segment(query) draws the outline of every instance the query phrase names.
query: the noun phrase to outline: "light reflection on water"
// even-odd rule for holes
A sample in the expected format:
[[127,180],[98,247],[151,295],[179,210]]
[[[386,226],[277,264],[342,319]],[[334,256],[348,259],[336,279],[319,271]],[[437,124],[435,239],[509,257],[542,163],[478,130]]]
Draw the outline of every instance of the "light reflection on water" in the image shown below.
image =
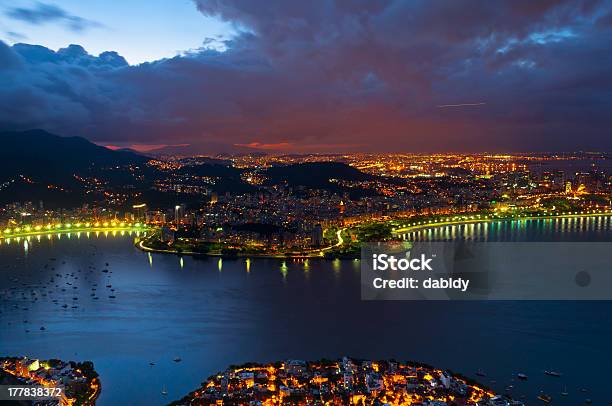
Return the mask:
[[[409,302],[361,302],[359,261],[287,260],[244,258],[231,259],[182,257],[144,253],[133,246],[134,235],[91,234],[89,238],[70,236],[30,238],[26,256],[23,241],[0,244],[0,354],[27,355],[43,358],[55,357],[74,360],[93,360],[103,383],[99,405],[134,404],[163,404],[187,394],[208,376],[233,364],[291,358],[305,359],[334,358],[347,354],[356,357],[414,359],[473,376],[479,368],[487,373],[484,384],[496,379],[495,388],[501,391],[518,371],[529,375],[529,382],[514,382],[518,395],[525,394],[531,405],[540,389],[552,394],[556,404],[581,405],[586,395],[579,392],[579,387],[587,387],[595,405],[608,402],[606,374],[612,328],[607,316],[612,312],[611,302],[487,302],[483,303]],[[585,221],[561,220],[487,224],[432,230],[431,235],[451,239],[467,232],[474,238],[523,238],[527,240],[558,237],[560,229],[567,239],[609,239],[609,219]],[[544,369],[561,370],[565,378],[555,380],[542,375]],[[566,400],[557,395],[566,383],[570,394]],[[166,398],[159,393],[164,385],[169,392]],[[181,363],[171,361],[181,356]]]
[[66,239],[70,240],[74,238],[79,239],[84,238],[88,239],[104,237],[104,238],[115,237],[124,237],[126,236],[138,238],[142,236],[146,236],[146,232],[130,230],[114,230],[112,231],[99,231],[91,232],[87,231],[69,232],[48,233],[24,236],[12,237],[7,237],[0,239],[0,244],[4,244],[9,245],[13,243],[20,244],[23,240],[24,251],[28,251],[31,243],[39,243],[45,239],[49,241]]
[[580,238],[596,239],[606,235],[609,231],[612,224],[612,216],[595,216],[590,217],[543,219],[536,219],[508,221],[496,221],[455,225],[448,225],[423,229],[401,234],[400,237],[409,241],[423,241],[427,240],[444,241],[459,239],[478,241],[522,241],[538,239],[544,239],[552,241],[562,241]]

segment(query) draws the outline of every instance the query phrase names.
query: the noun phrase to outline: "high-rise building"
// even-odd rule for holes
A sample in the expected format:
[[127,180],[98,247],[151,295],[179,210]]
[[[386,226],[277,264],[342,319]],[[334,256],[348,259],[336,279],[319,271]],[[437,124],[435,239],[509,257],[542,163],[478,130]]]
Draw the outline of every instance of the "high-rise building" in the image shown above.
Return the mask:
[[133,210],[134,220],[137,221],[146,221],[147,205],[144,203],[140,204],[133,205]]
[[552,180],[551,185],[552,189],[560,191],[564,189],[565,185],[565,175],[564,171],[560,170],[559,170],[552,172]]
[[185,216],[185,204],[175,205],[175,211],[174,216],[175,224],[180,224],[183,220]]
[[321,225],[322,224],[316,224],[313,229],[312,231],[311,240],[313,246],[321,246],[323,243],[323,229]]

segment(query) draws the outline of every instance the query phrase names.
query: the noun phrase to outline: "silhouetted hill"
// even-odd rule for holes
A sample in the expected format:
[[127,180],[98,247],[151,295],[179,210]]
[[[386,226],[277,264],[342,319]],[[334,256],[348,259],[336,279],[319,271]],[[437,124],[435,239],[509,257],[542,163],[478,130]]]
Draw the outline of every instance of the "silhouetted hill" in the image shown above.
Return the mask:
[[295,164],[286,166],[280,166],[269,168],[265,173],[271,183],[287,182],[290,186],[303,186],[313,188],[326,188],[337,189],[334,184],[330,183],[329,179],[335,179],[351,181],[355,181],[368,180],[374,178],[370,175],[362,172],[346,164],[337,162],[314,162],[310,163]]
[[94,144],[83,138],[77,137],[61,137],[42,130],[31,130],[19,132],[0,132],[0,204],[16,201],[44,201],[52,206],[70,206],[82,204],[84,200],[84,182],[75,177],[98,176],[103,168],[122,166],[130,164],[143,164],[149,159],[132,152],[111,150]]
[[147,158],[128,151],[113,151],[101,146],[96,145],[81,137],[61,137],[42,130],[30,130],[19,132],[6,132],[0,133],[0,176],[5,179],[20,175],[36,178],[38,180],[57,180],[76,173],[81,174],[92,168],[131,164],[140,164],[146,162]]

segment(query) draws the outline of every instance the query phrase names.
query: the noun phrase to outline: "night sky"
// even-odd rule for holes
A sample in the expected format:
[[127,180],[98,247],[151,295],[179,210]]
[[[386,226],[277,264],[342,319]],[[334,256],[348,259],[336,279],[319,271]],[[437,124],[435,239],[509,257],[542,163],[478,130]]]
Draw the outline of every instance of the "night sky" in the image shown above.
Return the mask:
[[99,0],[42,2],[24,1],[0,2],[0,131],[40,128],[62,135],[80,135],[102,145],[152,150],[170,144],[174,150],[208,153],[262,150],[278,152],[427,151],[529,151],[612,150],[612,1],[470,1],[466,0],[432,1],[285,1],[165,0],[113,2]]

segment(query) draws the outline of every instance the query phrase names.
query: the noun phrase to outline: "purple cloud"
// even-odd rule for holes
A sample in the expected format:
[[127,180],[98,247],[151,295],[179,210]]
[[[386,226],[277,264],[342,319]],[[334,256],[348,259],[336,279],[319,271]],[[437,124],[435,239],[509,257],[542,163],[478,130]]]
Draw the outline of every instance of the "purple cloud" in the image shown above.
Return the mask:
[[[44,128],[64,134],[81,135],[109,145],[156,144],[190,144],[194,150],[213,151],[281,146],[290,151],[332,150],[419,151],[442,150],[532,150],[611,149],[609,107],[612,102],[612,54],[612,26],[607,22],[612,11],[608,2],[543,1],[441,2],[369,1],[267,2],[265,7],[258,1],[195,1],[199,12],[235,23],[241,34],[226,43],[225,53],[204,48],[173,58],[129,67],[118,54],[110,52],[93,57],[76,45],[56,52],[43,48],[24,44],[0,48],[0,59],[17,61],[9,74],[0,76],[0,128]],[[472,104],[470,108],[443,108],[439,106]]]

